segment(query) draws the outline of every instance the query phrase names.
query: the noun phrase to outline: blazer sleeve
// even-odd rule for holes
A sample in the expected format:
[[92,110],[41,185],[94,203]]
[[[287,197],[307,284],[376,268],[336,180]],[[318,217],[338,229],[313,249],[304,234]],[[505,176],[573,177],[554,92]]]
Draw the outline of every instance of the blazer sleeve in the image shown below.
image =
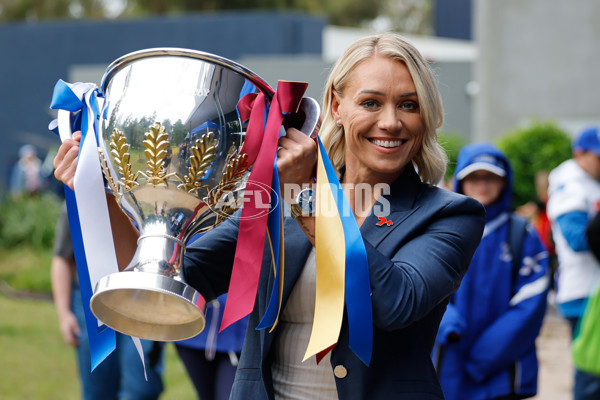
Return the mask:
[[425,199],[421,209],[402,222],[390,236],[376,248],[365,240],[370,272],[374,324],[381,329],[388,330],[400,329],[426,316],[433,308],[457,290],[481,238],[485,221],[485,211],[480,203],[468,197],[454,194],[440,206],[434,207],[428,203],[440,202],[440,199]]
[[227,292],[234,261],[239,226],[235,218],[229,218],[214,228],[205,233],[202,237],[186,247],[186,251],[183,259],[181,268],[183,280],[197,290],[204,296],[206,301],[210,301]]

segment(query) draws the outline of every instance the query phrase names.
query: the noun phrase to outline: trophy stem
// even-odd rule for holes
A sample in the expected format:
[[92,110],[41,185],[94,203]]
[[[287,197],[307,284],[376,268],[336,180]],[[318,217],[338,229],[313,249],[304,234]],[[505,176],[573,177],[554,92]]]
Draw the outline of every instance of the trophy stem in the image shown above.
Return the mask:
[[169,277],[177,277],[180,265],[185,249],[184,243],[176,237],[166,234],[145,234],[139,237],[137,250],[132,262],[126,269],[132,269],[144,272],[153,273]]
[[146,225],[144,231],[138,240],[138,247],[132,261],[125,271],[103,277],[97,284],[89,306],[100,321],[119,332],[144,339],[163,341],[174,341],[186,339],[195,336],[203,330],[205,323],[204,311],[205,301],[199,293],[181,280],[178,274],[180,264],[184,251],[183,243],[175,237],[165,232],[168,226],[164,221],[157,220]]

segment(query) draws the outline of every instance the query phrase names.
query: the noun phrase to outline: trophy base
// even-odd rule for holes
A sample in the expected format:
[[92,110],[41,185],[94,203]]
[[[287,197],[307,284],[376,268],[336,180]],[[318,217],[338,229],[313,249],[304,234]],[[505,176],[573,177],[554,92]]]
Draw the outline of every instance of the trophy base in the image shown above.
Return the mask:
[[175,341],[187,339],[195,336],[203,330],[205,325],[205,318],[204,314],[205,302],[201,295],[188,285],[172,278],[152,273],[136,271],[125,271],[106,276],[99,280],[95,292],[90,301],[90,307],[95,316],[102,322],[117,331],[128,335],[144,339],[158,341]]

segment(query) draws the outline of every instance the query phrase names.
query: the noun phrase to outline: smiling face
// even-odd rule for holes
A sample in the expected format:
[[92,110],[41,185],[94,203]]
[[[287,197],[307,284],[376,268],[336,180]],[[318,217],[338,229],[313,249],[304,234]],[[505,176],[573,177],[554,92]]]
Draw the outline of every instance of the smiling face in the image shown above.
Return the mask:
[[363,60],[351,73],[343,93],[334,92],[332,107],[333,118],[343,124],[345,139],[345,150],[346,182],[391,183],[399,176],[421,147],[425,126],[421,117],[419,103],[414,83],[406,66],[401,62],[382,56],[376,56]]

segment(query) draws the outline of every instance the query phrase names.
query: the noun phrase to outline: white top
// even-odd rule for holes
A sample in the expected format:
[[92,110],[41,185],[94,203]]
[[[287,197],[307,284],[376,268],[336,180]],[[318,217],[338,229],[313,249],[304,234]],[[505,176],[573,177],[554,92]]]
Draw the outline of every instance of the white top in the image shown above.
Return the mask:
[[600,209],[600,183],[594,179],[580,167],[575,160],[571,159],[564,162],[552,171],[549,176],[549,198],[547,206],[548,216],[552,223],[552,228],[559,264],[556,301],[562,303],[587,297],[594,291],[600,281],[600,268],[597,261],[590,251],[576,252],[571,249],[562,234],[556,222],[556,218],[568,212],[577,211],[587,212],[591,219]]
[[274,361],[272,367],[272,371],[275,399],[280,400],[338,400],[337,390],[330,360],[330,352],[325,356],[317,366],[315,355],[302,362],[311,334],[315,303],[316,271],[316,256],[314,246],[307,259],[302,272],[280,316],[278,324],[278,333],[274,343]]

